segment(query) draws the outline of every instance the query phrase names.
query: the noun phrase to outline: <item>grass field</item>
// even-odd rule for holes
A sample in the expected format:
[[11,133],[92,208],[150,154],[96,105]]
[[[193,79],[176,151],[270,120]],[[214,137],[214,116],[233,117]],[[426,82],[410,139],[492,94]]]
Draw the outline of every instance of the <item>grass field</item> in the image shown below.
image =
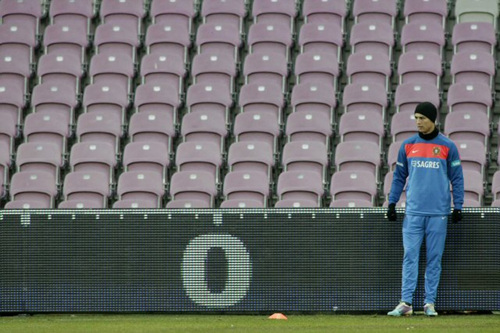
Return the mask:
[[6,316],[0,317],[0,332],[18,333],[81,333],[86,332],[106,333],[187,332],[213,333],[236,332],[248,333],[259,332],[361,332],[416,332],[500,332],[500,315],[442,315],[431,319],[420,314],[405,318],[392,318],[381,314],[365,315],[290,315],[287,320],[269,320],[266,315],[234,315],[146,314],[42,314],[31,316]]

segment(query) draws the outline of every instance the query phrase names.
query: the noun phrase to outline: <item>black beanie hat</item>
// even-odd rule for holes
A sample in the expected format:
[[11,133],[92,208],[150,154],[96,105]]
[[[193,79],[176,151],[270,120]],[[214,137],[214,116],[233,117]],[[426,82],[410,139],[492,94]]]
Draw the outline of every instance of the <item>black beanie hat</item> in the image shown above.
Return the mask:
[[433,122],[435,122],[437,117],[437,110],[433,103],[427,102],[423,102],[418,104],[416,108],[414,113],[418,113],[423,115],[429,119]]

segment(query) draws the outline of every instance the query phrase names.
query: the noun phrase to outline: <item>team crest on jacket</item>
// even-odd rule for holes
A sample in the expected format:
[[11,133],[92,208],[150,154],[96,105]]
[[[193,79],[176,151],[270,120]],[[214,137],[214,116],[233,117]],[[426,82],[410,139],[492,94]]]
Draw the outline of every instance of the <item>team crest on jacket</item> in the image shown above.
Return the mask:
[[434,147],[433,149],[433,153],[435,156],[439,155],[441,151],[440,147]]

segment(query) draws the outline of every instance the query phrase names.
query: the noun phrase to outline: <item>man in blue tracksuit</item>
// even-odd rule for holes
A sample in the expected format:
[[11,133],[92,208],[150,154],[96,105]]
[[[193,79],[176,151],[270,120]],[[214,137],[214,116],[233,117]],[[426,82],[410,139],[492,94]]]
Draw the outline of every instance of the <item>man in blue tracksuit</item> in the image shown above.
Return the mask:
[[451,220],[455,223],[462,219],[461,211],[464,198],[464,183],[461,163],[456,145],[449,139],[440,133],[435,124],[437,109],[432,103],[424,102],[417,105],[415,112],[415,117],[418,133],[404,141],[399,152],[391,189],[389,197],[389,205],[387,216],[390,221],[397,221],[397,216],[395,206],[399,200],[406,183],[406,209],[403,224],[403,238],[404,254],[402,276],[402,295],[400,304],[387,315],[396,316],[411,315],[413,311],[412,304],[413,295],[417,284],[419,255],[424,235],[426,239],[426,260],[424,313],[429,316],[437,316],[434,305],[441,272],[441,260],[444,249],[447,229],[447,223],[451,202],[450,183],[451,181],[454,207]]

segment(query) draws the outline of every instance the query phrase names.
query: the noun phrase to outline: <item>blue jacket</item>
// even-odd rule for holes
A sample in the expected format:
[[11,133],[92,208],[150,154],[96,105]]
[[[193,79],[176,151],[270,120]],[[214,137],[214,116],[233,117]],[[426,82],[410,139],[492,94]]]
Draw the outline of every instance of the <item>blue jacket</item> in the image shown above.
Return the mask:
[[406,214],[432,216],[449,214],[451,202],[450,181],[452,186],[454,208],[462,209],[464,198],[464,182],[462,168],[457,147],[450,139],[439,133],[436,137],[430,140],[424,140],[417,134],[404,141],[399,151],[396,168],[394,172],[393,180],[389,197],[389,203],[397,203],[400,197],[408,178],[406,189]]

